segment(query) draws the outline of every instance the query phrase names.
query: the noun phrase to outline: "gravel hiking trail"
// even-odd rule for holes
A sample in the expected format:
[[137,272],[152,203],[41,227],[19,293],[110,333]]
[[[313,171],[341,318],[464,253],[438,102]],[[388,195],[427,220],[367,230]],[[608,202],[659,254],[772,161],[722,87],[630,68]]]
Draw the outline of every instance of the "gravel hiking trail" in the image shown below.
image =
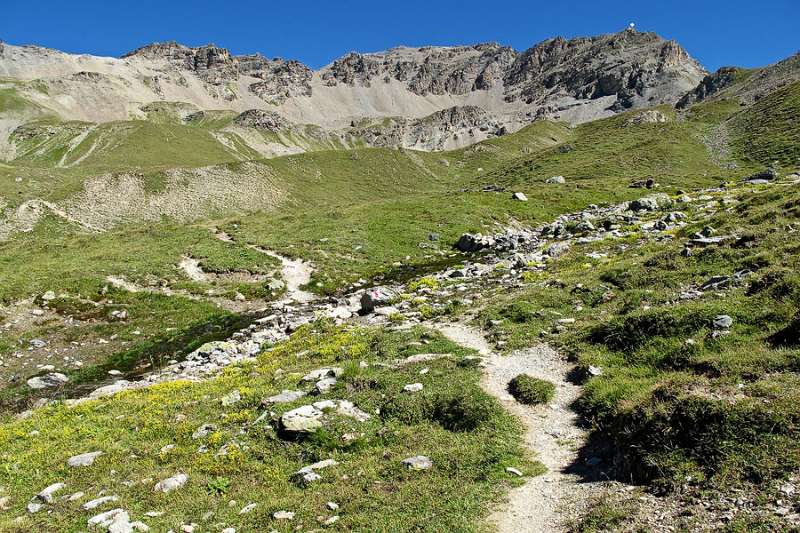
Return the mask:
[[286,285],[286,292],[284,297],[279,301],[282,303],[292,302],[303,303],[309,302],[316,299],[316,295],[308,291],[301,289],[302,285],[307,285],[311,280],[313,272],[313,268],[310,263],[305,262],[299,259],[292,259],[281,255],[269,250],[256,246],[251,246],[251,248],[264,254],[277,259],[281,262],[281,273]]
[[[580,470],[584,466],[576,466],[579,459],[579,450],[586,440],[588,432],[580,426],[578,414],[570,407],[581,394],[581,387],[570,382],[567,377],[573,367],[556,351],[544,343],[506,356],[495,353],[479,330],[462,324],[439,324],[435,327],[449,339],[463,346],[474,349],[483,356],[485,364],[482,387],[523,423],[525,429],[524,440],[526,445],[549,470],[545,474],[528,479],[525,484],[510,491],[508,499],[491,513],[489,521],[493,529],[501,533],[546,532],[567,531],[566,520],[604,489],[602,482],[587,482],[585,477],[571,471]],[[518,403],[507,391],[508,382],[521,373],[552,381],[556,386],[556,395],[549,405],[529,406]]]

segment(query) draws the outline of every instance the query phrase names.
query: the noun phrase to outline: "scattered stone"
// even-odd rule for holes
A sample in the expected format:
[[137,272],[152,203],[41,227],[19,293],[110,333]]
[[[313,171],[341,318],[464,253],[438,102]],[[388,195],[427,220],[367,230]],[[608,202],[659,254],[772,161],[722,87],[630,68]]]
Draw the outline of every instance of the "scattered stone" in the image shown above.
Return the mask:
[[222,397],[221,402],[223,406],[230,406],[235,404],[241,401],[241,394],[239,390],[234,390],[226,395]]
[[414,384],[409,384],[404,386],[403,391],[412,393],[419,392],[423,390],[423,384],[421,383],[412,383]]
[[700,286],[700,290],[705,291],[711,290],[715,290],[728,287],[732,284],[733,278],[729,276],[713,276]]
[[600,367],[590,365],[588,368],[588,372],[590,375],[595,377],[603,375],[603,369]]
[[269,404],[290,403],[305,396],[306,396],[306,392],[297,390],[284,390],[279,394],[263,399],[263,403]]
[[66,487],[66,484],[58,482],[50,485],[41,491],[33,498],[32,498],[27,507],[28,512],[32,514],[41,510],[45,504],[51,504],[55,501],[54,494]]
[[519,201],[523,202],[527,202],[528,200],[527,196],[524,193],[520,192],[514,192],[512,196],[513,199]]
[[486,245],[481,234],[474,234],[465,233],[460,237],[455,246],[459,251],[467,253],[481,251]]
[[339,505],[336,503],[331,501],[326,503],[326,505],[328,509],[334,511],[339,509]]
[[546,255],[552,258],[556,258],[561,256],[569,250],[571,246],[569,242],[559,242],[551,244],[545,251]]
[[713,323],[714,328],[718,330],[725,329],[729,329],[733,324],[733,318],[728,315],[719,315],[714,318]]
[[753,184],[767,184],[776,179],[777,179],[778,175],[777,170],[770,168],[763,171],[754,174],[747,177],[744,181]]
[[110,496],[106,496],[94,499],[85,503],[80,507],[84,510],[91,510],[96,508],[102,505],[110,502],[114,502],[118,501],[118,497],[114,495]]
[[113,523],[116,516],[124,513],[126,520],[128,517],[127,512],[120,508],[116,508],[96,515],[88,519],[87,523],[90,528],[95,527],[108,528]]
[[316,395],[323,394],[330,391],[338,382],[337,378],[333,377],[329,377],[321,380],[316,383],[314,388],[312,392]]
[[89,452],[71,457],[67,461],[68,466],[73,467],[83,467],[92,465],[95,460],[100,456],[103,455],[103,451],[96,451],[92,452]]
[[321,475],[316,471],[340,464],[338,462],[332,459],[325,459],[327,460],[320,461],[311,465],[306,466],[297,471],[294,476],[295,480],[304,485],[306,485],[321,479]]
[[516,476],[521,477],[524,475],[521,471],[513,467],[507,467],[505,470],[509,473],[510,473]]
[[310,433],[315,431],[322,426],[322,418],[324,413],[312,405],[304,405],[283,414],[280,419],[281,426],[283,430],[295,433]]
[[196,440],[199,439],[204,438],[210,434],[211,432],[216,431],[217,427],[212,424],[204,424],[198,428],[192,435],[192,439]]
[[560,176],[554,176],[546,180],[547,185],[548,184],[564,184],[566,183],[566,179],[562,176],[558,175]]
[[433,464],[430,458],[425,456],[419,455],[404,459],[400,462],[407,468],[411,470],[426,470],[432,468]]
[[324,378],[340,376],[343,372],[343,369],[340,367],[324,367],[312,371],[307,374],[303,376],[302,381],[308,382],[312,382],[324,379]]
[[250,503],[246,505],[239,511],[239,515],[247,514],[254,510],[258,507],[258,503]]
[[285,511],[281,510],[283,511],[278,511],[274,512],[272,516],[276,520],[284,520],[289,521],[294,519],[295,513],[290,511]]
[[641,211],[656,211],[659,206],[658,198],[652,197],[646,197],[631,201],[628,205],[629,210],[636,212]]
[[162,492],[166,493],[183,487],[188,480],[188,476],[182,473],[179,473],[174,476],[165,479],[158,482],[154,487],[154,492]]

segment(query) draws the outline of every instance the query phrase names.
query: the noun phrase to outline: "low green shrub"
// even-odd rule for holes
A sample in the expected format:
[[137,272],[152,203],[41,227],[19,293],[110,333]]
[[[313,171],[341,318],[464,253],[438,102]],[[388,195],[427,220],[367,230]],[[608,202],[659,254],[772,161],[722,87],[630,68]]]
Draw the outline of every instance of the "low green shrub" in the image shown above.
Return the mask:
[[550,402],[553,398],[555,393],[555,385],[551,382],[524,374],[520,374],[511,380],[508,387],[509,391],[515,399],[521,403],[528,404],[541,404]]

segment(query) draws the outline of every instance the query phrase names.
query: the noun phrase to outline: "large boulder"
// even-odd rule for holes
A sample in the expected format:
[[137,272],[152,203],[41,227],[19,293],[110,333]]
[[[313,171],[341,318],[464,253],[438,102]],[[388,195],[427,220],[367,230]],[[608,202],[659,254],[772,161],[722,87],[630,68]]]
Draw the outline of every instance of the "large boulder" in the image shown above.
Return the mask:
[[41,376],[37,376],[27,380],[27,384],[30,388],[38,390],[46,388],[50,388],[57,387],[69,382],[69,378],[64,374],[56,372],[52,372]]
[[486,245],[483,237],[480,233],[476,234],[464,233],[459,239],[456,244],[456,248],[460,251],[465,252],[476,252],[484,248]]
[[312,433],[322,426],[322,420],[324,413],[312,405],[305,405],[286,412],[280,417],[281,428],[285,431],[293,433]]
[[395,292],[386,287],[374,287],[365,291],[360,300],[361,308],[361,313],[370,313],[374,311],[376,307],[388,305],[396,296]]

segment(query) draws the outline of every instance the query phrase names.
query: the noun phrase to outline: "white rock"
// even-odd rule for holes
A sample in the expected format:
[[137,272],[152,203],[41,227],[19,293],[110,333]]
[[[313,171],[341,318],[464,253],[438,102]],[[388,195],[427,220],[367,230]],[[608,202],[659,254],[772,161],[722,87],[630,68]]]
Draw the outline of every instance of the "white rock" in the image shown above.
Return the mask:
[[87,502],[80,507],[85,510],[91,510],[96,508],[106,503],[119,501],[116,495],[106,496],[94,499]]
[[241,400],[241,394],[239,390],[235,390],[224,396],[221,400],[222,406],[229,406],[233,405],[237,403]]
[[61,490],[67,486],[63,483],[58,482],[50,485],[37,494],[35,498],[39,500],[44,503],[52,504],[55,498],[55,493]]
[[289,411],[283,414],[280,419],[282,428],[287,431],[299,433],[309,433],[314,431],[322,426],[322,418],[324,414],[321,410],[312,405],[305,405]]
[[37,390],[59,386],[69,382],[69,378],[61,373],[53,372],[42,376],[38,376],[28,379],[26,383],[31,388]]
[[425,470],[430,469],[433,465],[431,459],[426,456],[419,455],[404,459],[401,464],[405,465],[408,469],[415,470]]
[[277,511],[273,513],[273,518],[277,520],[293,520],[295,513],[290,511],[285,511],[281,510],[283,511]]
[[116,508],[99,514],[92,517],[88,519],[87,523],[90,528],[95,527],[108,528],[112,523],[117,515],[123,513],[127,516],[127,514],[124,510],[120,508]]
[[174,476],[170,477],[158,482],[154,487],[154,491],[158,492],[162,492],[166,493],[177,489],[182,487],[188,480],[188,476],[182,473],[179,473]]
[[240,510],[239,513],[240,515],[249,513],[258,507],[258,503],[249,503]]
[[96,451],[92,452],[89,452],[70,457],[67,461],[68,466],[73,467],[83,467],[92,465],[95,460],[100,456],[103,455],[103,451]]
[[303,376],[302,380],[308,382],[315,382],[328,377],[337,377],[343,373],[343,369],[339,367],[324,367],[312,371],[304,376]]
[[289,403],[306,396],[306,392],[297,390],[283,390],[281,393],[267,398],[263,401],[266,403]]
[[507,467],[505,470],[510,473],[519,477],[523,477],[523,473],[519,470],[513,467]]
[[423,390],[423,384],[421,383],[412,383],[414,384],[409,384],[404,386],[403,389],[405,392],[409,392],[413,393],[418,392]]

